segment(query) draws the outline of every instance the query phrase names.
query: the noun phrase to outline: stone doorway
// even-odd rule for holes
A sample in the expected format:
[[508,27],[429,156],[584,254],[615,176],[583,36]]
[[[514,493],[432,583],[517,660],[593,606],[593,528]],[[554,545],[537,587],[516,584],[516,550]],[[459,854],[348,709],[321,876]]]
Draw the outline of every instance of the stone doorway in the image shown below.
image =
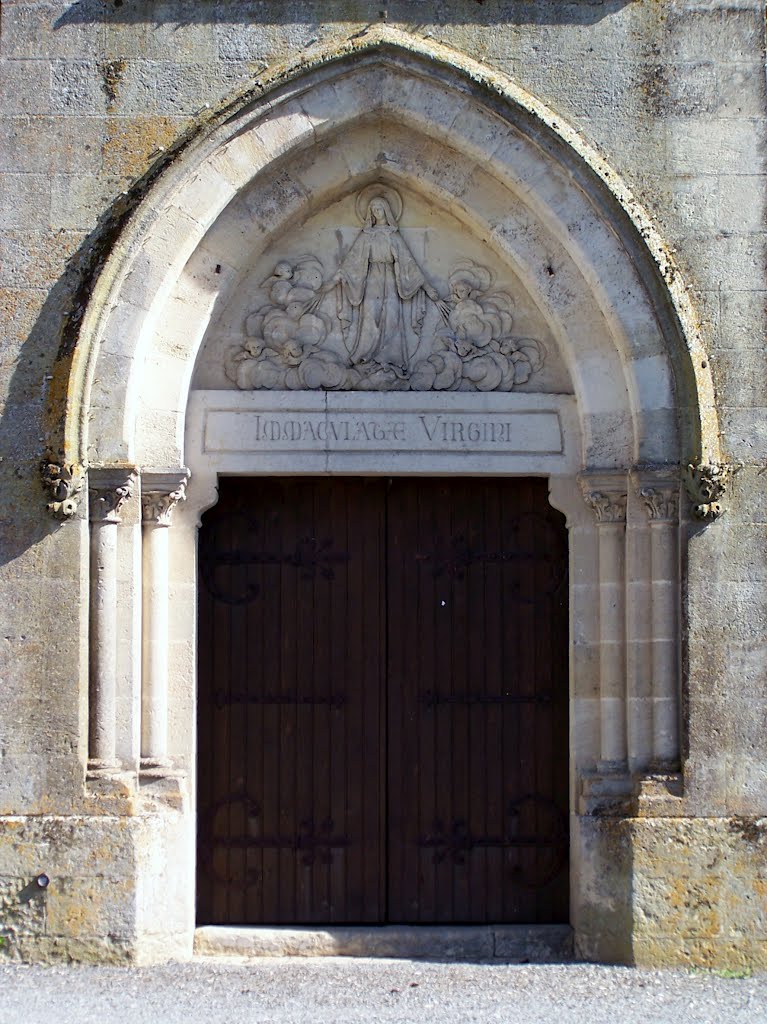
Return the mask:
[[208,924],[426,924],[547,923],[568,921],[568,663],[567,538],[563,517],[548,505],[546,480],[511,478],[229,478],[220,479],[220,500],[202,519],[199,567],[198,922]]

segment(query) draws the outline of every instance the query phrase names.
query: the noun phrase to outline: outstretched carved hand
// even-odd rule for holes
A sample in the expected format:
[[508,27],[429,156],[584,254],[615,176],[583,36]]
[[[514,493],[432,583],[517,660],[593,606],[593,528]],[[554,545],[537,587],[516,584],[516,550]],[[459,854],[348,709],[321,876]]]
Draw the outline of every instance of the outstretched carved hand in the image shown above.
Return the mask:
[[323,283],[319,290],[320,295],[324,295],[328,293],[338,284],[339,280],[339,275],[335,273],[328,281]]

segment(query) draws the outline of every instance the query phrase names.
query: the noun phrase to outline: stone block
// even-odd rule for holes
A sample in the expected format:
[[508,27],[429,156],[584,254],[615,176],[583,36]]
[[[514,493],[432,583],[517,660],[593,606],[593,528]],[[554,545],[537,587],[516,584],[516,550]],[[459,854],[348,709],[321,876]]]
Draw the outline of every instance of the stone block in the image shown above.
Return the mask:
[[756,463],[752,466],[745,465],[733,478],[730,490],[731,495],[730,512],[733,516],[744,522],[763,525],[767,520],[767,478],[760,464]]
[[675,60],[709,59],[714,53],[721,63],[739,62],[753,53],[763,36],[762,13],[756,4],[747,3],[742,6],[731,4],[726,7],[720,5],[682,4],[670,6],[665,21],[665,32],[662,44],[662,52]]
[[729,454],[734,460],[753,465],[764,461],[764,454],[767,449],[767,421],[761,408],[723,407],[720,414],[720,419]]
[[761,350],[763,346],[762,338],[767,327],[767,290],[760,288],[753,291],[733,291],[725,290],[720,293],[721,307],[716,338],[717,349],[737,349],[742,351],[755,348]]
[[3,22],[3,56],[7,59],[14,60],[39,58],[42,53],[52,57],[81,57],[97,54],[101,43],[100,34],[95,25],[65,17],[68,9],[57,3],[27,3],[23,2],[5,6]]
[[[258,65],[276,63],[289,55],[302,52],[328,30],[317,18],[316,11],[307,12],[304,21],[283,25],[256,23],[239,23],[235,21],[217,24],[212,27],[212,34],[220,61],[243,61]],[[329,9],[322,20],[331,21],[332,13]]]
[[0,243],[0,283],[19,292],[34,289],[44,290],[51,287],[62,275],[69,259],[73,257],[84,236],[81,232],[32,230],[27,222],[17,228],[4,231]]
[[684,118],[669,116],[664,122],[668,143],[668,171],[673,174],[709,174],[716,175],[741,173],[744,167],[759,166],[760,156],[765,146],[765,118],[723,118],[711,119],[704,116]]
[[64,115],[103,115],[106,109],[108,97],[108,70],[92,60],[88,61],[84,60],[73,61],[55,60],[51,63],[50,80],[50,105],[53,112]]
[[71,174],[56,174],[49,179],[49,186],[51,190],[50,209],[50,222],[65,230],[87,232],[91,231],[101,217],[105,215],[124,183],[117,179],[100,177],[95,179]]
[[62,877],[53,880],[46,893],[46,931],[50,934],[77,940],[88,939],[108,935],[115,941],[129,942],[135,935],[135,895],[132,878],[119,880],[93,876],[85,878]]
[[761,62],[749,61],[735,64],[721,64],[717,66],[717,76],[715,92],[716,98],[715,112],[722,116],[731,117],[762,117],[767,103],[767,91]]
[[767,400],[767,353],[762,349],[735,350],[728,349],[715,353],[711,361],[712,372],[718,395],[723,405],[730,407],[763,408]]
[[616,65],[614,59],[590,59],[589,64],[589,75],[583,75],[583,54],[566,59],[542,49],[536,56],[535,61],[505,56],[496,60],[498,67],[534,96],[545,103],[562,116],[575,122],[584,117],[597,117],[610,111],[614,99],[615,89],[614,81]]
[[617,116],[663,121],[667,116],[686,117],[713,113],[718,101],[716,86],[716,66],[712,59],[690,62],[666,62],[654,54],[639,62],[615,62],[611,70],[614,110]]
[[3,203],[0,209],[0,227],[33,230],[43,230],[49,227],[51,212],[51,193],[50,182],[43,173],[6,174],[0,175],[0,191],[3,195]]
[[0,114],[16,116],[23,114],[47,114],[51,108],[50,94],[51,66],[49,60],[41,59],[3,61],[0,65]]

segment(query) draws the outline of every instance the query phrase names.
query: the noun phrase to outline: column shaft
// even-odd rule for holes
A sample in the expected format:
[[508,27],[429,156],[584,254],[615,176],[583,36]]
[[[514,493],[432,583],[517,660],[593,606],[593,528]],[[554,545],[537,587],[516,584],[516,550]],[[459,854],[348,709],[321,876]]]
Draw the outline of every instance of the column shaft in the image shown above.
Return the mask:
[[142,689],[141,768],[148,778],[173,774],[169,757],[168,717],[169,603],[169,574],[170,566],[169,531],[173,509],[180,500],[184,500],[188,469],[169,471],[145,471],[142,475]]
[[110,774],[119,768],[116,752],[118,609],[117,594],[118,553],[117,548],[121,506],[131,495],[135,477],[132,468],[94,468],[89,473],[90,558],[89,713],[89,772],[95,772],[97,777]]
[[89,754],[93,767],[107,768],[116,767],[116,683],[117,611],[117,522],[107,520],[91,524],[90,546],[91,554],[90,587],[90,709]]
[[653,734],[654,760],[660,766],[676,766],[679,756],[679,720],[677,646],[676,640],[678,619],[676,582],[678,573],[676,544],[677,532],[675,523],[657,520],[651,523],[652,595],[652,622]]
[[625,526],[623,522],[603,522],[598,526],[600,571],[600,661],[601,723],[601,760],[612,767],[624,767],[627,756],[626,703],[625,685],[626,671],[625,627]]
[[166,526],[144,522],[143,529],[142,564],[143,570],[142,623],[143,644],[142,659],[142,712],[141,759],[159,765],[167,763],[168,685],[167,681],[168,665],[168,530]]

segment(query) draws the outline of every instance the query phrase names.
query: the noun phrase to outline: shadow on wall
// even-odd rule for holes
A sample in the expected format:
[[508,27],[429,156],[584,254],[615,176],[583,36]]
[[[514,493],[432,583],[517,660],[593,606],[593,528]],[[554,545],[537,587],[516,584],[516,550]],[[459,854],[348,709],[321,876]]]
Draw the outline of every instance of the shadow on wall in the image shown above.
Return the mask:
[[45,509],[49,498],[42,485],[40,465],[45,445],[43,421],[49,383],[52,378],[55,347],[51,345],[51,339],[60,336],[66,309],[70,309],[79,259],[77,255],[69,260],[69,267],[50,291],[33,327],[19,351],[9,386],[0,424],[0,487],[4,498],[0,519],[0,567],[13,562],[45,537],[57,531],[60,526]]
[[44,489],[41,478],[41,461],[68,462],[79,458],[81,453],[64,449],[64,427],[70,370],[80,326],[93,286],[127,219],[160,173],[195,132],[191,127],[188,133],[180,135],[172,147],[125,193],[117,197],[102,214],[94,228],[67,261],[65,270],[51,288],[32,328],[20,349],[9,385],[5,407],[0,416],[0,489],[5,499],[0,521],[0,566],[8,564],[63,525],[45,509],[52,496]]
[[263,0],[180,0],[162,3],[151,0],[76,0],[55,23],[56,27],[81,23],[174,23],[180,26],[203,23],[248,23],[281,24],[313,22],[376,22],[387,19],[432,26],[444,23],[482,25],[501,23],[509,25],[556,24],[591,25],[639,0],[496,0],[454,0],[437,8],[430,0]]

